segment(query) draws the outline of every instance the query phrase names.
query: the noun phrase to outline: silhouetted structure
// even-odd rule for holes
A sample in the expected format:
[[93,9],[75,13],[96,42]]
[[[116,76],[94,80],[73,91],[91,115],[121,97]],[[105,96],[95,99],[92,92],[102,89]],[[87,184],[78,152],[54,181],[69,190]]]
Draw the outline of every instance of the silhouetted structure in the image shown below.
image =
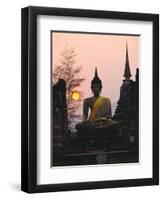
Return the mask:
[[131,77],[129,61],[127,45],[126,48],[126,61],[124,74],[124,78],[123,83],[120,89],[120,97],[117,103],[117,107],[114,114],[113,119],[121,123],[122,129],[123,129],[123,133],[125,136],[126,140],[129,140],[130,145],[132,142],[134,145],[135,150],[138,154],[138,128],[139,102],[139,71],[137,68],[136,72],[135,81],[131,80],[130,77]]
[[53,92],[52,90],[53,98],[52,100],[53,104],[53,131],[52,138],[53,136],[52,150],[52,154],[53,164],[56,163],[60,162],[61,157],[64,152],[64,142],[66,137],[67,131],[67,115],[66,96],[66,84],[64,80],[60,78],[57,84],[53,86]]

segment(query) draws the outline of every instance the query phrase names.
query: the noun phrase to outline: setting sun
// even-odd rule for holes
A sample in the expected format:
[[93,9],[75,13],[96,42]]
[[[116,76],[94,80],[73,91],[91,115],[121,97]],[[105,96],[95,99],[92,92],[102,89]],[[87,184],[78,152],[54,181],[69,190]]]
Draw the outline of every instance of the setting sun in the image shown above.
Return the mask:
[[76,101],[80,98],[80,96],[79,92],[75,91],[72,93],[72,99]]

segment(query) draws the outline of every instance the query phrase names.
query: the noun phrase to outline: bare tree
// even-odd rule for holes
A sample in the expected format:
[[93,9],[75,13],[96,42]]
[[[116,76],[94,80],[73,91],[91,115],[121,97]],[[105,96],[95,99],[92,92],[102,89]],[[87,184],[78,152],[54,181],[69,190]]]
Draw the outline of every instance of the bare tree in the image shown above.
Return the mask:
[[79,87],[84,80],[84,78],[81,78],[79,74],[80,74],[81,70],[81,66],[76,66],[76,60],[75,60],[77,55],[74,48],[65,47],[61,55],[62,56],[61,63],[60,65],[55,65],[54,69],[53,67],[53,72],[52,76],[53,80],[53,84],[57,82],[59,78],[62,79],[64,79],[66,82],[66,89],[67,95],[66,93],[67,98],[68,126],[70,129],[73,128],[76,119],[80,117],[77,111],[77,110],[80,106],[82,99],[82,93],[80,93],[80,99],[76,101],[72,99],[72,94],[75,90],[75,89]]

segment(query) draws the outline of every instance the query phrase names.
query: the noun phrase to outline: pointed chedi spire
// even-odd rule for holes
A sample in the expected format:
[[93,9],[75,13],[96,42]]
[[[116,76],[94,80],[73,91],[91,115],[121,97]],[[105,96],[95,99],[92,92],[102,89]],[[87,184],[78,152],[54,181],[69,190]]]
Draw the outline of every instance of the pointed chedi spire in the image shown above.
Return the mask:
[[126,42],[126,54],[125,67],[124,74],[125,80],[130,80],[131,75],[129,61],[128,50],[128,46]]

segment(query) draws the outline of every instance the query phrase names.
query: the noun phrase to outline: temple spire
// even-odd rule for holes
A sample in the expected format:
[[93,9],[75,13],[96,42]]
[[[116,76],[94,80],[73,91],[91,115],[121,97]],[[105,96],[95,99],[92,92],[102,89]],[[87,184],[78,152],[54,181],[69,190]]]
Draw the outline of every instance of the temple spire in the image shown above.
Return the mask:
[[128,50],[128,46],[126,42],[126,56],[125,65],[125,69],[124,74],[125,80],[130,80],[131,75],[129,61]]

